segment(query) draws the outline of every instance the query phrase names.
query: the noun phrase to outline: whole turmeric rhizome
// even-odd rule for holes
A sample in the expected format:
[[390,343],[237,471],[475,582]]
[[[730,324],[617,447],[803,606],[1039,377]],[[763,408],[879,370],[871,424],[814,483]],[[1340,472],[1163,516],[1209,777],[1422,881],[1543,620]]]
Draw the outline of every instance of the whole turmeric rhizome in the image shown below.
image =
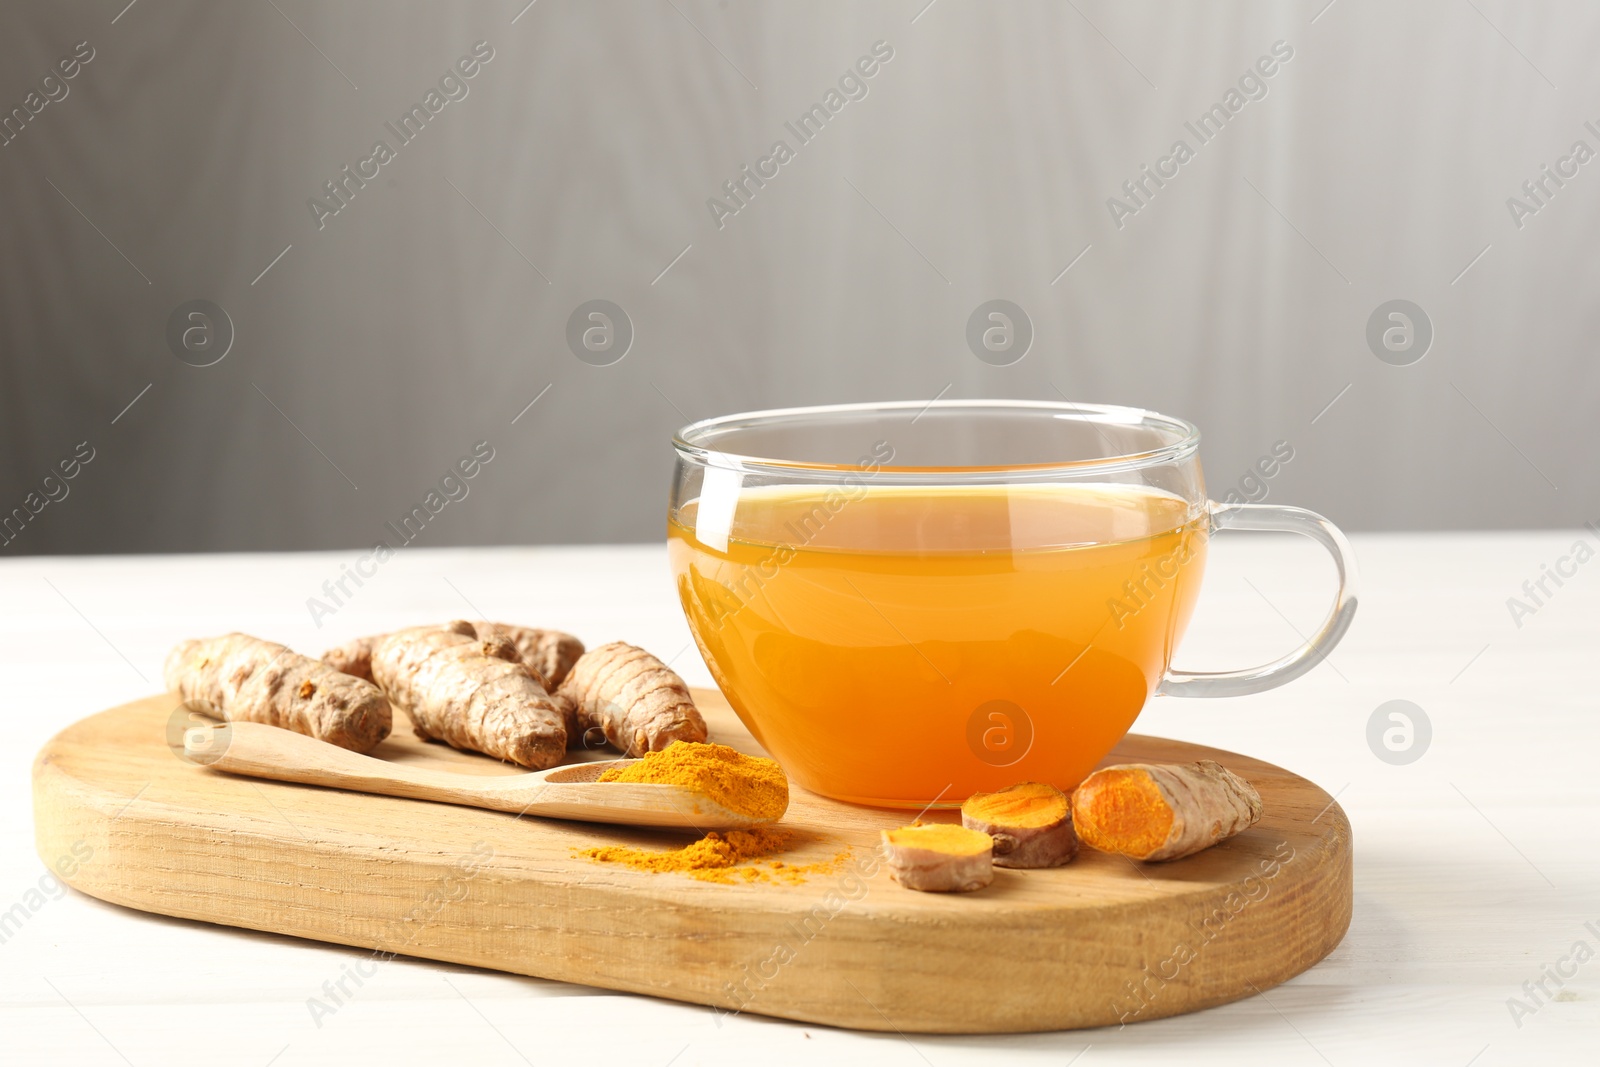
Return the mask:
[[320,660],[303,656],[281,645],[239,633],[179,643],[170,654],[165,667],[166,683],[191,706],[224,720],[262,722],[303,733],[358,752],[369,752],[389,735],[395,706],[411,717],[417,735],[542,771],[563,761],[568,747],[611,743],[633,757],[660,750],[677,741],[705,742],[707,727],[682,679],[649,652],[620,642],[589,650],[573,635],[505,623],[457,621],[361,638],[325,652]]
[[394,705],[409,714],[419,737],[494,756],[538,771],[561,763],[567,749],[600,737],[634,757],[663,749],[675,741],[705,742],[707,727],[682,679],[649,652],[617,641],[588,651],[572,635],[505,624],[457,620],[440,627],[419,627],[353,641],[323,654],[326,661],[353,675],[370,677]]

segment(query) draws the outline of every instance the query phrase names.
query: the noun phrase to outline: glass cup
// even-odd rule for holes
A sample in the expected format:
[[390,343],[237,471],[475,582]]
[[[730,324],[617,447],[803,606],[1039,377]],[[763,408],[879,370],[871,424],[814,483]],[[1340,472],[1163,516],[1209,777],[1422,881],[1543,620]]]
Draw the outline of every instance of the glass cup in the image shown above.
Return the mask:
[[[981,400],[858,404],[765,411],[704,420],[679,431],[668,524],[670,564],[691,631],[716,682],[747,727],[800,785],[838,800],[888,807],[958,806],[968,795],[1030,780],[1074,788],[1127,733],[1150,695],[1238,696],[1278,686],[1311,670],[1340,640],[1356,611],[1354,556],[1341,532],[1321,516],[1292,506],[1208,501],[1197,455],[1200,432],[1188,422],[1139,409],[1051,402]],[[1322,627],[1298,649],[1260,668],[1210,673],[1173,670],[1170,663],[1197,600],[1210,536],[1219,529],[1288,531],[1307,535],[1328,549],[1338,569],[1338,594]]]

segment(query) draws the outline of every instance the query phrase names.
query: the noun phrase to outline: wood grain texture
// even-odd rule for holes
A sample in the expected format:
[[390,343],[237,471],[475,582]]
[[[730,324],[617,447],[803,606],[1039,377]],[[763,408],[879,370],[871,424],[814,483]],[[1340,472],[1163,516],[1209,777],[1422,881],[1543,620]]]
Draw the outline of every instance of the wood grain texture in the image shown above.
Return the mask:
[[[1352,899],[1350,830],[1343,810],[1318,786],[1248,757],[1158,738],[1129,736],[1107,761],[1216,759],[1257,785],[1267,808],[1261,824],[1221,846],[1177,863],[1144,867],[1087,850],[1069,867],[1039,871],[997,870],[993,885],[972,895],[918,894],[892,884],[876,857],[877,831],[905,823],[907,814],[850,807],[797,790],[783,824],[799,831],[787,862],[813,863],[852,849],[844,870],[796,885],[721,885],[600,865],[575,856],[572,850],[612,842],[667,848],[689,839],[680,834],[517,818],[512,815],[224,775],[186,763],[167,739],[177,698],[159,695],[100,713],[62,731],[40,752],[34,767],[36,842],[41,856],[57,856],[86,841],[98,859],[65,879],[77,889],[112,902],[157,913],[863,1030],[964,1033],[1052,1030],[1157,1018],[1233,1001],[1286,980],[1325,957],[1348,929]],[[384,759],[469,773],[510,774],[519,769],[398,734],[375,750]],[[716,739],[753,754],[761,752],[717,693],[695,692]]]

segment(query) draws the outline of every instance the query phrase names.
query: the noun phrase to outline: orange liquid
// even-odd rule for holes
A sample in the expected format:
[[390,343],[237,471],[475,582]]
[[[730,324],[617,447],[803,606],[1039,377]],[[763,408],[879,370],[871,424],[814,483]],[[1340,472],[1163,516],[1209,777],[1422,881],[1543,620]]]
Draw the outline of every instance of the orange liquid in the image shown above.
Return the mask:
[[1032,779],[1069,790],[1084,778],[1128,730],[1166,668],[1198,595],[1206,542],[1205,518],[1178,497],[1139,487],[1064,485],[945,487],[875,486],[844,491],[782,486],[741,490],[723,549],[721,531],[696,531],[698,501],[685,505],[669,524],[669,549],[677,587],[693,633],[718,685],[754,735],[800,785],[838,799],[893,808],[958,804],[970,794]]

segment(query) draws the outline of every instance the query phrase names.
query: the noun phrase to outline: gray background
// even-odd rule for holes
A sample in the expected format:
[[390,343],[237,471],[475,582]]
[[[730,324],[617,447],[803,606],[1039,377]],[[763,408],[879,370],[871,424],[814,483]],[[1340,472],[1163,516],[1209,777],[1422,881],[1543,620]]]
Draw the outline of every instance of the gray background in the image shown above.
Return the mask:
[[[419,540],[426,545],[654,540],[662,535],[672,430],[690,419],[741,409],[862,399],[1005,396],[1131,403],[1199,421],[1212,494],[1220,498],[1278,439],[1296,450],[1269,490],[1357,530],[1543,527],[1600,519],[1600,476],[1591,458],[1600,160],[1585,167],[1519,230],[1505,201],[1600,122],[1600,11],[1581,3],[1059,3],[581,3],[553,0],[445,4],[28,0],[0,10],[0,110],[9,111],[81,39],[96,56],[0,155],[0,513],[10,511],[83,439],[97,457],[2,553],[332,548],[371,545],[481,438],[497,456]],[[380,136],[480,39],[496,52],[470,86],[320,231],[306,202]],[[761,155],[879,39],[895,51],[867,87],[720,231],[705,201]],[[1251,103],[1121,230],[1105,201],[1170,147],[1278,39],[1295,52]],[[225,360],[200,369],[176,359],[164,339],[169,312],[198,297],[226,308],[237,336]],[[564,341],[572,310],[597,297],[625,308],[637,335],[626,359],[605,368],[580,362]],[[1371,311],[1395,297],[1419,303],[1437,334],[1425,359],[1403,368],[1379,362],[1364,340]],[[1016,302],[1033,320],[1033,349],[1013,366],[981,363],[963,336],[973,308],[995,297]]]

